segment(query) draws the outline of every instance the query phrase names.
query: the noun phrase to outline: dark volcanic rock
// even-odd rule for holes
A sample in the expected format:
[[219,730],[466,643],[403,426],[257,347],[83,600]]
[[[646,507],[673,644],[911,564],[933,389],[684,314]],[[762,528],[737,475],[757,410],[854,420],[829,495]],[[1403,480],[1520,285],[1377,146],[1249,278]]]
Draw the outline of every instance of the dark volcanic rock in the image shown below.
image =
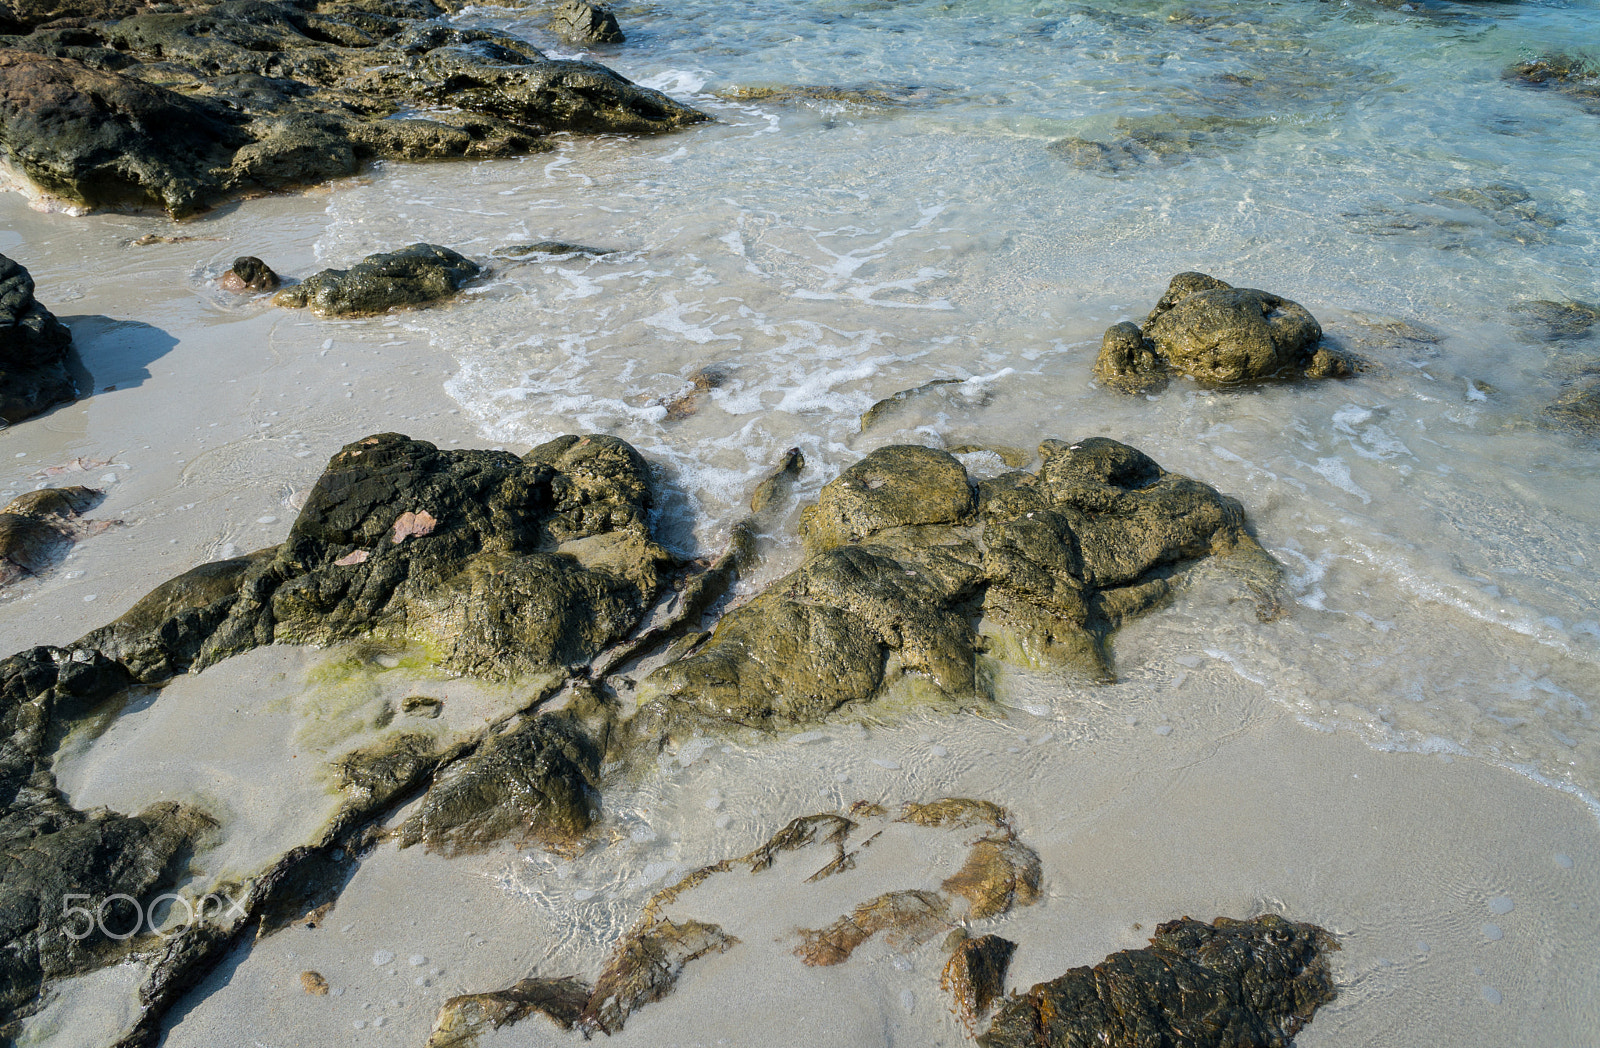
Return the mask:
[[1219,917],[1211,926],[1188,918],[1161,924],[1147,949],[1118,952],[1092,968],[1078,967],[1007,1002],[978,1043],[985,1048],[1143,1048],[1154,1044],[1176,1048],[1287,1048],[1296,1032],[1310,1022],[1317,1008],[1336,997],[1325,955],[1339,947],[1333,936],[1320,928],[1267,915],[1243,922]]
[[[34,299],[34,283],[26,268],[0,254],[0,423],[14,424],[37,414],[56,404],[75,400],[77,389],[65,370],[71,336],[66,327]],[[0,63],[7,57],[0,51]]]
[[295,308],[306,307],[321,316],[369,315],[384,312],[395,307],[425,305],[454,296],[466,283],[481,273],[481,266],[447,248],[421,242],[397,251],[370,255],[348,270],[325,269],[295,286],[282,290],[273,298],[276,304]]
[[551,24],[551,30],[569,42],[578,44],[621,43],[626,39],[613,13],[605,7],[582,0],[570,0],[557,13]]
[[1352,363],[1329,348],[1319,346],[1323,331],[1313,316],[1299,304],[1260,290],[1235,288],[1203,273],[1178,274],[1141,329],[1126,321],[1107,330],[1093,371],[1107,385],[1130,393],[1159,389],[1171,373],[1187,374],[1205,385],[1224,387],[1272,379],[1342,377],[1353,373]]
[[917,673],[942,695],[961,701],[978,692],[977,653],[986,646],[1026,661],[1073,664],[1102,679],[1111,675],[1107,643],[1118,623],[1152,606],[1170,591],[1169,576],[1181,561],[1214,554],[1243,577],[1265,618],[1278,614],[1279,566],[1248,533],[1240,504],[1205,485],[1167,472],[1135,449],[1102,437],[1071,444],[1047,440],[1039,450],[1044,463],[1036,474],[1009,473],[973,488],[960,462],[943,451],[907,446],[880,448],[827,485],[801,519],[808,556],[799,569],[724,616],[701,648],[653,673],[644,686],[636,728],[644,737],[682,722],[772,729],[814,722],[838,707],[874,699],[897,673]]
[[[182,216],[237,195],[313,183],[354,173],[366,160],[506,156],[543,148],[542,137],[556,131],[660,132],[707,119],[705,115],[591,62],[550,59],[526,42],[502,33],[450,27],[433,20],[445,12],[430,0],[306,0],[302,3],[232,0],[182,12],[148,13],[108,22],[122,10],[108,4],[103,10],[88,10],[68,28],[50,28],[10,39],[10,49],[0,53],[0,153],[48,204],[75,209],[151,205]],[[397,112],[427,103],[448,110],[395,119]]]
[[280,286],[281,281],[278,275],[260,259],[253,256],[243,256],[234,260],[231,267],[222,277],[220,283],[224,289],[235,292],[263,292],[275,290]]
[[172,803],[155,805],[135,817],[102,812],[86,817],[72,811],[70,823],[39,834],[8,816],[0,816],[0,986],[0,1016],[37,996],[44,982],[102,966],[126,951],[122,939],[141,929],[144,899],[173,881],[194,842],[212,825],[204,816]]

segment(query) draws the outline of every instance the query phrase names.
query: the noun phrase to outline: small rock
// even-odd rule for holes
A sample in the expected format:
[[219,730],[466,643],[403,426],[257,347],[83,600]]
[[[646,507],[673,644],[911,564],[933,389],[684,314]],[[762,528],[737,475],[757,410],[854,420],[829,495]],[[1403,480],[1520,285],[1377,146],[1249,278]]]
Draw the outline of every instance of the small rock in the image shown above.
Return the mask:
[[571,44],[622,43],[626,39],[615,17],[608,8],[582,0],[571,0],[558,11],[551,25],[551,30]]
[[325,978],[318,972],[311,970],[307,970],[300,973],[300,982],[306,994],[317,996],[326,996],[329,992],[329,986]]
[[453,297],[466,283],[483,272],[478,264],[447,248],[421,242],[397,251],[370,255],[348,270],[325,269],[297,285],[279,291],[273,303],[293,308],[308,307],[319,316],[352,316],[382,313],[396,307],[420,307]]
[[221,278],[221,286],[226,290],[238,293],[247,292],[263,292],[276,290],[280,287],[281,281],[278,275],[260,259],[253,256],[243,256],[234,260],[232,266]]

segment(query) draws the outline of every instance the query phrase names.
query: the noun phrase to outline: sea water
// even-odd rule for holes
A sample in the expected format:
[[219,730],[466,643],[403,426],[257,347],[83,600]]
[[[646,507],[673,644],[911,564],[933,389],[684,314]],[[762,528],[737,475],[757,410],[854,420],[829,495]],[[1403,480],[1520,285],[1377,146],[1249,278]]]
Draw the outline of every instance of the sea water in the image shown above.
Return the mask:
[[[587,55],[707,111],[716,121],[659,138],[555,136],[551,152],[474,164],[391,165],[297,201],[250,201],[183,229],[232,237],[188,274],[205,307],[145,315],[181,339],[240,321],[202,289],[242,249],[342,267],[371,251],[428,239],[493,263],[490,275],[449,307],[323,328],[296,314],[267,318],[276,369],[299,353],[371,356],[346,396],[378,403],[414,343],[454,361],[442,379],[462,445],[524,447],[569,431],[612,432],[641,448],[664,482],[658,533],[683,555],[719,551],[760,476],[796,445],[808,464],[736,600],[798,564],[795,506],[871,448],[894,442],[1032,450],[1042,439],[1110,435],[1240,499],[1260,540],[1289,570],[1289,614],[1259,624],[1204,567],[1171,603],[1117,635],[1115,686],[1029,670],[1001,677],[999,718],[912,714],[872,728],[843,723],[763,746],[700,740],[664,755],[656,776],[606,796],[611,845],[569,861],[531,851],[457,862],[384,848],[362,863],[326,936],[290,929],[231,962],[180,1012],[172,1043],[250,1043],[267,1032],[330,1043],[418,1043],[443,996],[595,967],[650,892],[810,811],[964,791],[1012,806],[1044,856],[1049,900],[1006,927],[1021,942],[1019,986],[1144,941],[1136,921],[1278,909],[1344,935],[1341,1005],[1302,1035],[1303,1043],[1576,1043],[1595,1032],[1597,898],[1569,887],[1596,853],[1588,839],[1520,838],[1515,810],[1479,812],[1489,765],[1576,797],[1591,837],[1600,789],[1600,511],[1596,441],[1549,425],[1543,410],[1600,351],[1600,335],[1553,341],[1515,307],[1530,300],[1600,300],[1600,118],[1569,99],[1506,79],[1507,65],[1592,39],[1600,4],[1572,3],[983,3],[689,1],[617,7],[629,42],[584,53],[545,34],[545,9],[468,8],[454,22],[507,29],[563,55]],[[1106,326],[1146,315],[1172,275],[1190,269],[1295,299],[1369,368],[1352,380],[1208,392],[1181,380],[1148,398],[1099,388],[1089,371]],[[639,1043],[960,1044],[936,991],[936,962],[885,953],[829,985],[733,951],[706,985],[738,987],[741,963],[772,977],[749,991],[772,1025],[739,1026],[740,1009],[688,986],[629,1025]],[[260,441],[195,452],[196,470],[148,505],[177,514],[220,463],[237,492],[279,484],[273,439],[307,457],[300,485],[351,431],[284,432],[269,418]],[[1269,714],[1287,709],[1293,733],[1323,735],[1356,773],[1262,759],[1305,745],[1278,727],[1241,749]],[[203,549],[211,557],[279,540],[283,526],[242,524]],[[1374,777],[1433,761],[1402,813]],[[301,999],[293,973],[315,964],[336,986],[323,1014]],[[1272,806],[1274,773],[1325,798],[1321,807]],[[495,256],[494,251],[552,238],[609,252]],[[135,263],[90,256],[82,280],[129,278]],[[534,1018],[494,1043],[543,1044],[557,1036]],[[105,752],[139,752],[133,719],[107,730]],[[955,380],[904,399],[861,426],[867,408],[935,380]],[[979,477],[1003,469],[995,453],[962,456]],[[1343,853],[1398,864],[1333,872]],[[773,999],[777,992],[826,1000],[826,1014]],[[39,602],[80,579],[31,582]],[[1361,747],[1401,751],[1372,766]]]

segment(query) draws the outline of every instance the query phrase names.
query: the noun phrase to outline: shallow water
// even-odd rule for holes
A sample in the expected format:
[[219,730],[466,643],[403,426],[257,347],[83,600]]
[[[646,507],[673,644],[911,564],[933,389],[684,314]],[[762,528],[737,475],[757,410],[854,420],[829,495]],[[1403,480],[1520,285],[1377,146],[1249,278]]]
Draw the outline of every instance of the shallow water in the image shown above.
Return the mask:
[[[393,428],[441,442],[521,448],[570,430],[610,431],[639,445],[669,484],[661,534],[683,553],[718,550],[758,478],[791,445],[806,453],[797,502],[871,448],[895,441],[1031,449],[1046,437],[1114,436],[1241,499],[1261,540],[1291,571],[1294,605],[1285,619],[1261,625],[1203,568],[1179,599],[1117,637],[1115,687],[1026,672],[1001,681],[1010,721],[927,717],[758,747],[706,748],[606,803],[623,841],[572,862],[512,852],[460,864],[380,849],[352,881],[350,947],[275,936],[209,983],[171,1043],[248,1043],[246,1027],[314,1038],[329,1016],[300,1010],[296,956],[359,970],[373,950],[449,959],[333,1002],[376,1043],[420,1043],[442,996],[589,968],[651,890],[810,811],[968,790],[1012,807],[1044,857],[1052,898],[1016,920],[1021,986],[1142,941],[1130,923],[1278,907],[1349,936],[1337,970],[1346,994],[1301,1042],[1409,1044],[1425,1030],[1459,1043],[1577,1043],[1597,1030],[1594,822],[1600,811],[1600,511],[1597,443],[1543,426],[1539,415],[1575,364],[1600,358],[1600,337],[1543,342],[1510,307],[1531,299],[1600,300],[1600,124],[1568,99],[1502,80],[1507,64],[1592,35],[1597,3],[753,3],[619,6],[629,42],[594,57],[711,112],[718,122],[658,139],[559,137],[554,153],[479,164],[395,165],[302,197],[246,202],[181,228],[219,241],[124,250],[150,218],[33,216],[8,196],[0,249],[28,264],[57,314],[100,311],[155,327],[77,326],[79,348],[111,393],[5,434],[0,488],[35,487],[34,470],[68,454],[123,455],[108,509],[130,519],[0,606],[0,633],[13,645],[72,640],[184,566],[278,540],[326,454],[362,433]],[[1175,272],[1193,269],[1299,300],[1372,368],[1352,380],[1228,393],[1175,385],[1149,399],[1096,388],[1089,371],[1105,326],[1145,315]],[[297,275],[421,238],[488,260],[495,249],[553,237],[615,252],[496,261],[490,277],[447,308],[333,325],[225,301],[209,281],[245,251]],[[793,1043],[959,1043],[934,994],[935,960],[881,955],[829,1025],[791,1014]],[[711,1043],[740,1028],[737,951],[624,1036]],[[509,905],[527,930],[470,948],[438,946],[456,919]],[[160,752],[168,722],[143,709],[102,736],[104,754]],[[1079,168],[1051,144],[1067,138],[1136,143],[1109,168]],[[861,88],[865,102],[725,98],[744,87]],[[537,13],[478,7],[455,17],[547,42]],[[792,505],[746,594],[796,564]],[[1519,826],[1516,806],[1551,788],[1573,794],[1578,812]],[[1329,766],[1409,774],[1359,797],[1334,791]],[[248,768],[248,723],[210,733],[217,768]],[[963,380],[906,400],[861,432],[860,415],[879,400],[936,379]],[[460,911],[394,900],[403,883],[459,893]],[[686,418],[668,414],[702,368],[721,375]],[[420,905],[424,927],[399,946],[383,915]],[[216,437],[186,423],[209,401],[228,406]],[[103,804],[90,760],[63,787]],[[408,1009],[381,1028],[362,1015],[392,999]],[[1217,753],[1236,753],[1236,777],[1215,772]],[[1414,755],[1376,758],[1349,738]],[[1197,850],[1198,874],[1162,844]],[[529,1024],[505,1043],[544,1043]],[[1515,896],[1514,919],[1486,907]]]

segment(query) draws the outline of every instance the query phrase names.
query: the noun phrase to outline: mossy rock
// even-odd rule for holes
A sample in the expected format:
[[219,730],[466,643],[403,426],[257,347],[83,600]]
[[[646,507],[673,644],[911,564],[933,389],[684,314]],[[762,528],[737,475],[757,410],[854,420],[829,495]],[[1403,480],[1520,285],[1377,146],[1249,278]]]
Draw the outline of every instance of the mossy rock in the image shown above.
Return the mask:
[[973,487],[958,459],[935,449],[895,446],[877,450],[830,482],[802,516],[807,557],[799,568],[725,615],[700,647],[655,671],[643,684],[634,731],[642,739],[689,724],[774,730],[814,723],[838,708],[876,700],[902,674],[916,674],[952,700],[970,700],[981,692],[977,657],[987,648],[1078,668],[1099,679],[1112,678],[1108,640],[1119,623],[1150,608],[1171,590],[1170,576],[1184,562],[1215,555],[1240,576],[1264,619],[1280,613],[1281,568],[1249,533],[1240,503],[1203,484],[1168,472],[1134,448],[1101,437],[1070,444],[1053,440],[1042,443],[1037,473],[1012,472]]
[[480,266],[451,249],[419,242],[397,251],[370,255],[348,270],[326,269],[274,296],[274,303],[293,308],[307,307],[320,316],[355,316],[381,313],[397,307],[419,307],[453,297],[464,285],[482,272]]
[[1205,386],[1228,387],[1273,380],[1349,376],[1356,364],[1322,343],[1322,326],[1302,305],[1268,292],[1235,287],[1205,274],[1190,272],[1176,275],[1142,328],[1126,321],[1107,329],[1094,368],[1096,378],[1123,392],[1152,392],[1162,387],[1170,374],[1185,374]]

